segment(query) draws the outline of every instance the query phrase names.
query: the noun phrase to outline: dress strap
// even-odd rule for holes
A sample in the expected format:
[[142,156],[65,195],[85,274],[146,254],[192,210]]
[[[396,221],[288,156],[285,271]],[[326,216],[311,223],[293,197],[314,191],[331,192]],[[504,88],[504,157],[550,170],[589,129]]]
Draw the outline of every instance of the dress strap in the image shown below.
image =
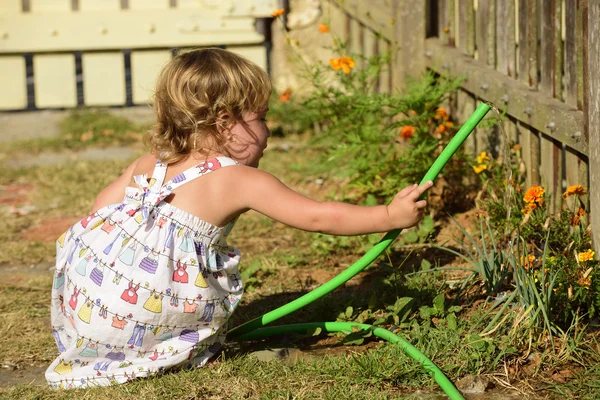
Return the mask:
[[235,165],[239,163],[228,157],[215,157],[202,162],[175,176],[163,185],[169,192],[186,183],[194,179],[198,178],[223,167]]

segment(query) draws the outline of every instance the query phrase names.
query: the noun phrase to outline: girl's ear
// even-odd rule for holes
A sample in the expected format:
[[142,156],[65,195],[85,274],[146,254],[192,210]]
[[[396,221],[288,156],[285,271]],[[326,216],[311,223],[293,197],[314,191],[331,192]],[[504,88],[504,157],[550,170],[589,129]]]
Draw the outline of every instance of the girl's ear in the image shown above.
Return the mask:
[[223,111],[219,113],[217,120],[217,124],[216,124],[218,132],[221,134],[226,133],[226,131],[231,131],[231,128],[234,126],[235,122],[231,115],[224,111]]

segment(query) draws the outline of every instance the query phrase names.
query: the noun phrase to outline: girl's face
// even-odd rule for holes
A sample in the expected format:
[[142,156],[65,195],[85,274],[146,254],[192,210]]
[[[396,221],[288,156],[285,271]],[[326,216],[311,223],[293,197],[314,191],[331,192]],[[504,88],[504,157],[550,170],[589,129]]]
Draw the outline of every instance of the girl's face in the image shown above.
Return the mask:
[[230,129],[232,138],[227,145],[227,149],[233,158],[242,164],[253,167],[258,167],[259,161],[267,147],[267,141],[271,134],[270,130],[267,126],[265,118],[268,110],[258,112],[251,112],[242,114],[243,120],[236,122]]

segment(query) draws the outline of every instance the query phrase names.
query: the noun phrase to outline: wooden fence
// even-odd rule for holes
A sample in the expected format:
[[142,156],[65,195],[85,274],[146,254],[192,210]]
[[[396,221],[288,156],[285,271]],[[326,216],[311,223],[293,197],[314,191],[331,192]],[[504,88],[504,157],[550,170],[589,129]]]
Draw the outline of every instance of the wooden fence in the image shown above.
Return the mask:
[[80,106],[114,106],[147,104],[158,71],[178,48],[206,46],[221,46],[242,54],[266,68],[267,62],[264,33],[257,32],[256,25],[258,18],[268,17],[278,5],[278,0],[248,0],[241,2],[233,0],[0,0],[0,110],[9,110],[53,108],[66,108]]
[[[427,68],[443,75],[466,77],[452,105],[453,113],[462,122],[474,111],[477,101],[488,101],[507,114],[501,128],[487,132],[480,130],[468,140],[467,146],[472,152],[489,151],[496,154],[504,140],[520,144],[527,171],[527,184],[542,184],[552,197],[551,207],[558,208],[566,186],[580,184],[589,188],[592,226],[596,249],[600,250],[600,41],[600,0],[412,0],[344,1],[330,0],[327,7],[337,7],[346,26],[345,37],[363,53],[369,53],[364,38],[374,32],[381,32],[382,37],[397,50],[391,69],[392,88],[401,88],[407,75],[419,75]],[[506,132],[506,140],[500,133]]]

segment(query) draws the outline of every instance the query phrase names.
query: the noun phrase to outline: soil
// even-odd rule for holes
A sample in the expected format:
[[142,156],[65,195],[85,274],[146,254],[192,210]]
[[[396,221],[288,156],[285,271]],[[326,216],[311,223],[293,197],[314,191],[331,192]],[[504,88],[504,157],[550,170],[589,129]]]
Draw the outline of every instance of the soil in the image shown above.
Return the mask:
[[74,225],[80,219],[76,217],[56,217],[54,218],[49,218],[39,222],[38,224],[22,232],[20,236],[23,240],[36,241],[54,241],[70,227]]

